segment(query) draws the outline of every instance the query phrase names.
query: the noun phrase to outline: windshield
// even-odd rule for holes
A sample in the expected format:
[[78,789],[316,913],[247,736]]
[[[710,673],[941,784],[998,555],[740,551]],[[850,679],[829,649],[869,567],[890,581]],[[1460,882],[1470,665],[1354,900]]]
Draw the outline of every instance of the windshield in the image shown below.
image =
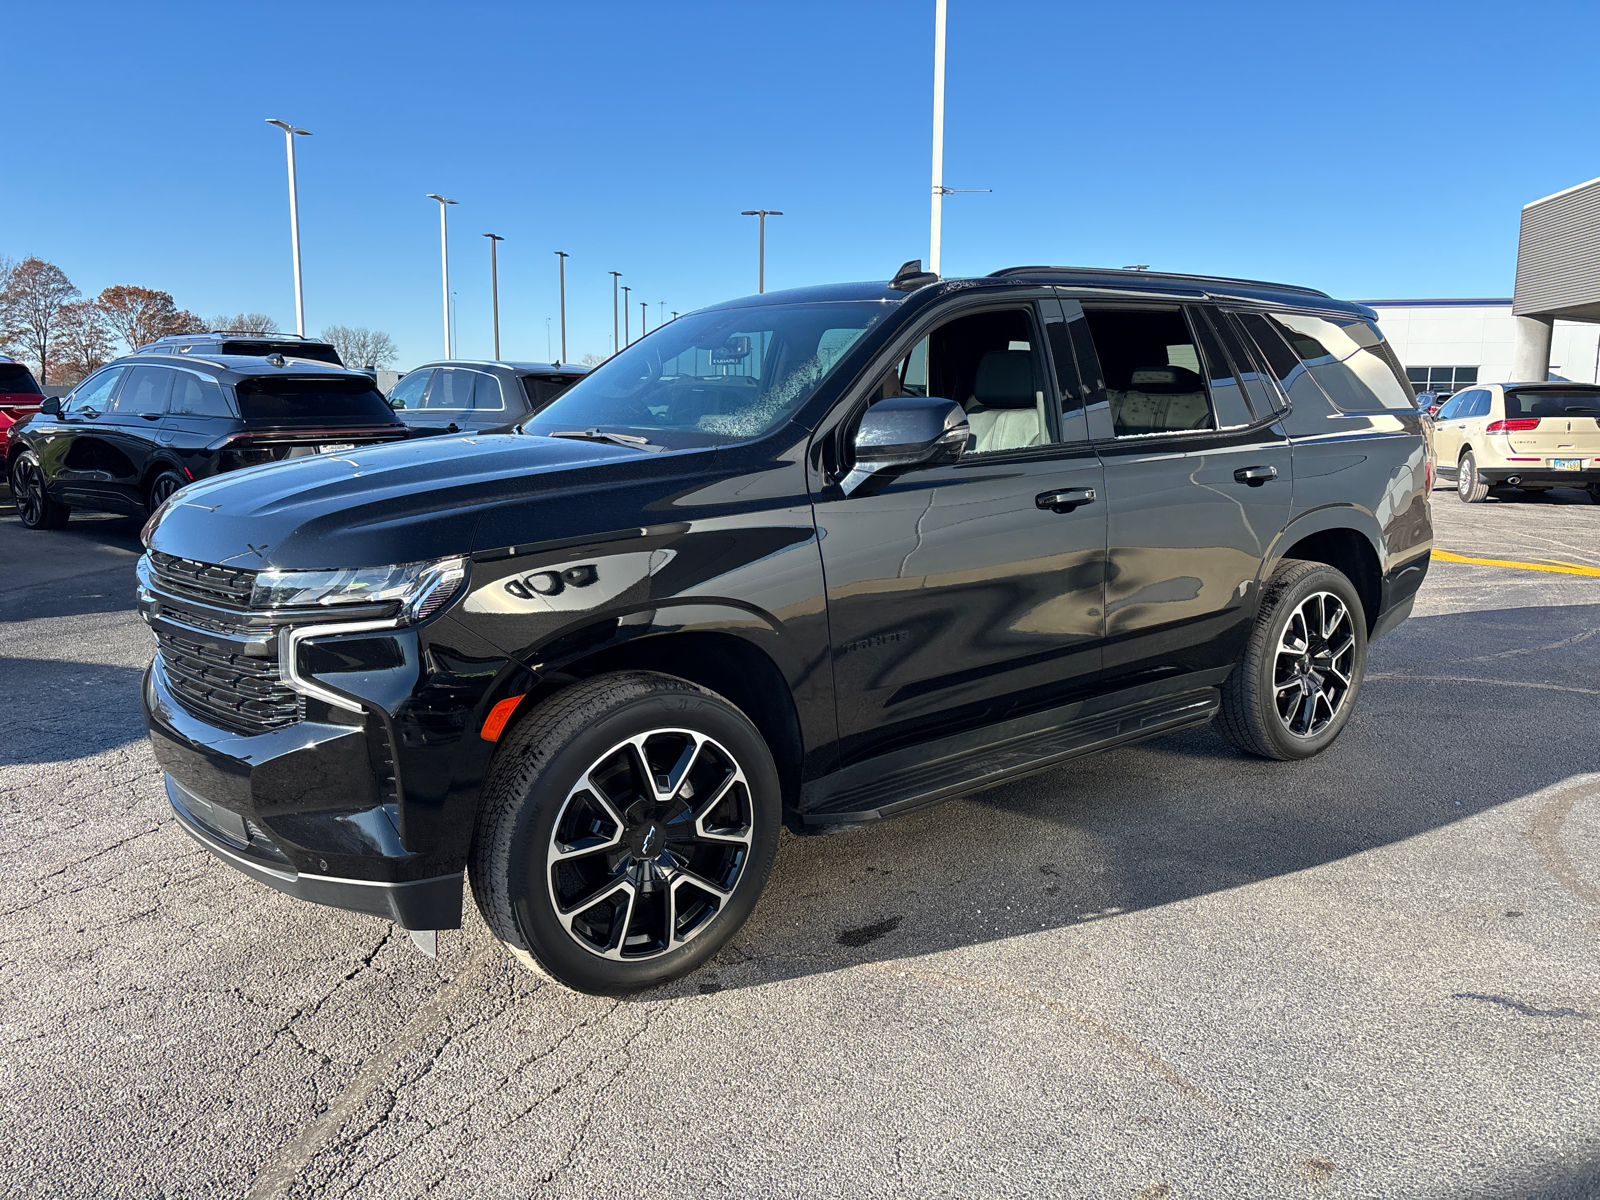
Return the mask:
[[241,380],[235,388],[241,414],[246,421],[329,422],[367,424],[393,424],[398,419],[371,381],[363,378],[334,376],[291,377],[287,376],[268,376]]
[[1505,414],[1507,418],[1551,418],[1573,415],[1600,416],[1600,390],[1587,389],[1559,390],[1538,389],[1526,391],[1508,391],[1505,396]]
[[717,445],[754,438],[774,429],[801,405],[856,340],[889,310],[885,303],[871,301],[818,304],[768,305],[706,311],[671,321],[598,367],[523,424],[524,431],[539,434],[597,429],[639,436],[672,449]]

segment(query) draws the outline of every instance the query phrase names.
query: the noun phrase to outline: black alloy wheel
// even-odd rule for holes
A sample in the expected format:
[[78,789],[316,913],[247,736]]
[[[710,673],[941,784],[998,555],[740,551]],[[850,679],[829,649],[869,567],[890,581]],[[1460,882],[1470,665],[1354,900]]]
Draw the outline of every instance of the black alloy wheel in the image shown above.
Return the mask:
[[631,671],[581,681],[545,700],[504,735],[486,780],[469,866],[474,896],[492,931],[526,962],[577,990],[613,995],[667,982],[694,969],[727,943],[752,911],[775,859],[781,815],[780,789],[772,756],[760,734],[740,710],[717,694],[674,676]]
[[25,528],[40,530],[59,529],[65,525],[71,510],[69,506],[61,504],[50,498],[41,467],[32,452],[25,452],[13,463],[10,474],[10,489],[21,522]]
[[159,473],[150,484],[147,491],[147,508],[151,514],[174,493],[185,485],[185,481],[174,471],[166,470]]
[[1367,626],[1364,608],[1350,580],[1339,570],[1321,563],[1285,559],[1264,587],[1260,608],[1243,655],[1222,687],[1222,707],[1215,721],[1219,729],[1237,748],[1261,757],[1284,760],[1310,758],[1333,742],[1348,722],[1364,676],[1367,646]]

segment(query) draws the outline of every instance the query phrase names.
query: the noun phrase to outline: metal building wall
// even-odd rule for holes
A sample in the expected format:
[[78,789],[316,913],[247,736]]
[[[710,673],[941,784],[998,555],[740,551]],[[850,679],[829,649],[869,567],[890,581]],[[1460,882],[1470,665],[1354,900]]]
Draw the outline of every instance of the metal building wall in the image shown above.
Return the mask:
[[1527,204],[1522,211],[1513,310],[1517,316],[1539,316],[1600,321],[1600,178]]

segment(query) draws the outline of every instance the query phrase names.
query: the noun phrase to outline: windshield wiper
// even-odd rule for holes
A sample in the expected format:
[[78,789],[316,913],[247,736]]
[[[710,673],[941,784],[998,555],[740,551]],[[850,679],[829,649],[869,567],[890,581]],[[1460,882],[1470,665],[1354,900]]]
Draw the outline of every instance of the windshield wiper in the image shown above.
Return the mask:
[[1600,409],[1590,407],[1572,406],[1568,406],[1564,411],[1571,414],[1590,415],[1600,415]]
[[662,452],[666,447],[653,444],[643,437],[603,431],[596,428],[586,430],[552,431],[545,436],[608,442],[649,452]]

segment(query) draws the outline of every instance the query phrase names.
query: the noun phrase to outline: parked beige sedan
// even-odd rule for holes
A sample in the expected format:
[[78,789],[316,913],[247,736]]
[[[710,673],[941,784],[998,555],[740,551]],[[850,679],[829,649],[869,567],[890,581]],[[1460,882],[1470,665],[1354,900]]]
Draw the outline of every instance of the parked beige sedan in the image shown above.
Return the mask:
[[1539,492],[1556,486],[1586,487],[1600,503],[1600,385],[1563,383],[1482,384],[1454,394],[1432,420],[1432,441],[1438,472],[1444,479],[1456,478],[1459,499],[1473,503],[1507,487]]

